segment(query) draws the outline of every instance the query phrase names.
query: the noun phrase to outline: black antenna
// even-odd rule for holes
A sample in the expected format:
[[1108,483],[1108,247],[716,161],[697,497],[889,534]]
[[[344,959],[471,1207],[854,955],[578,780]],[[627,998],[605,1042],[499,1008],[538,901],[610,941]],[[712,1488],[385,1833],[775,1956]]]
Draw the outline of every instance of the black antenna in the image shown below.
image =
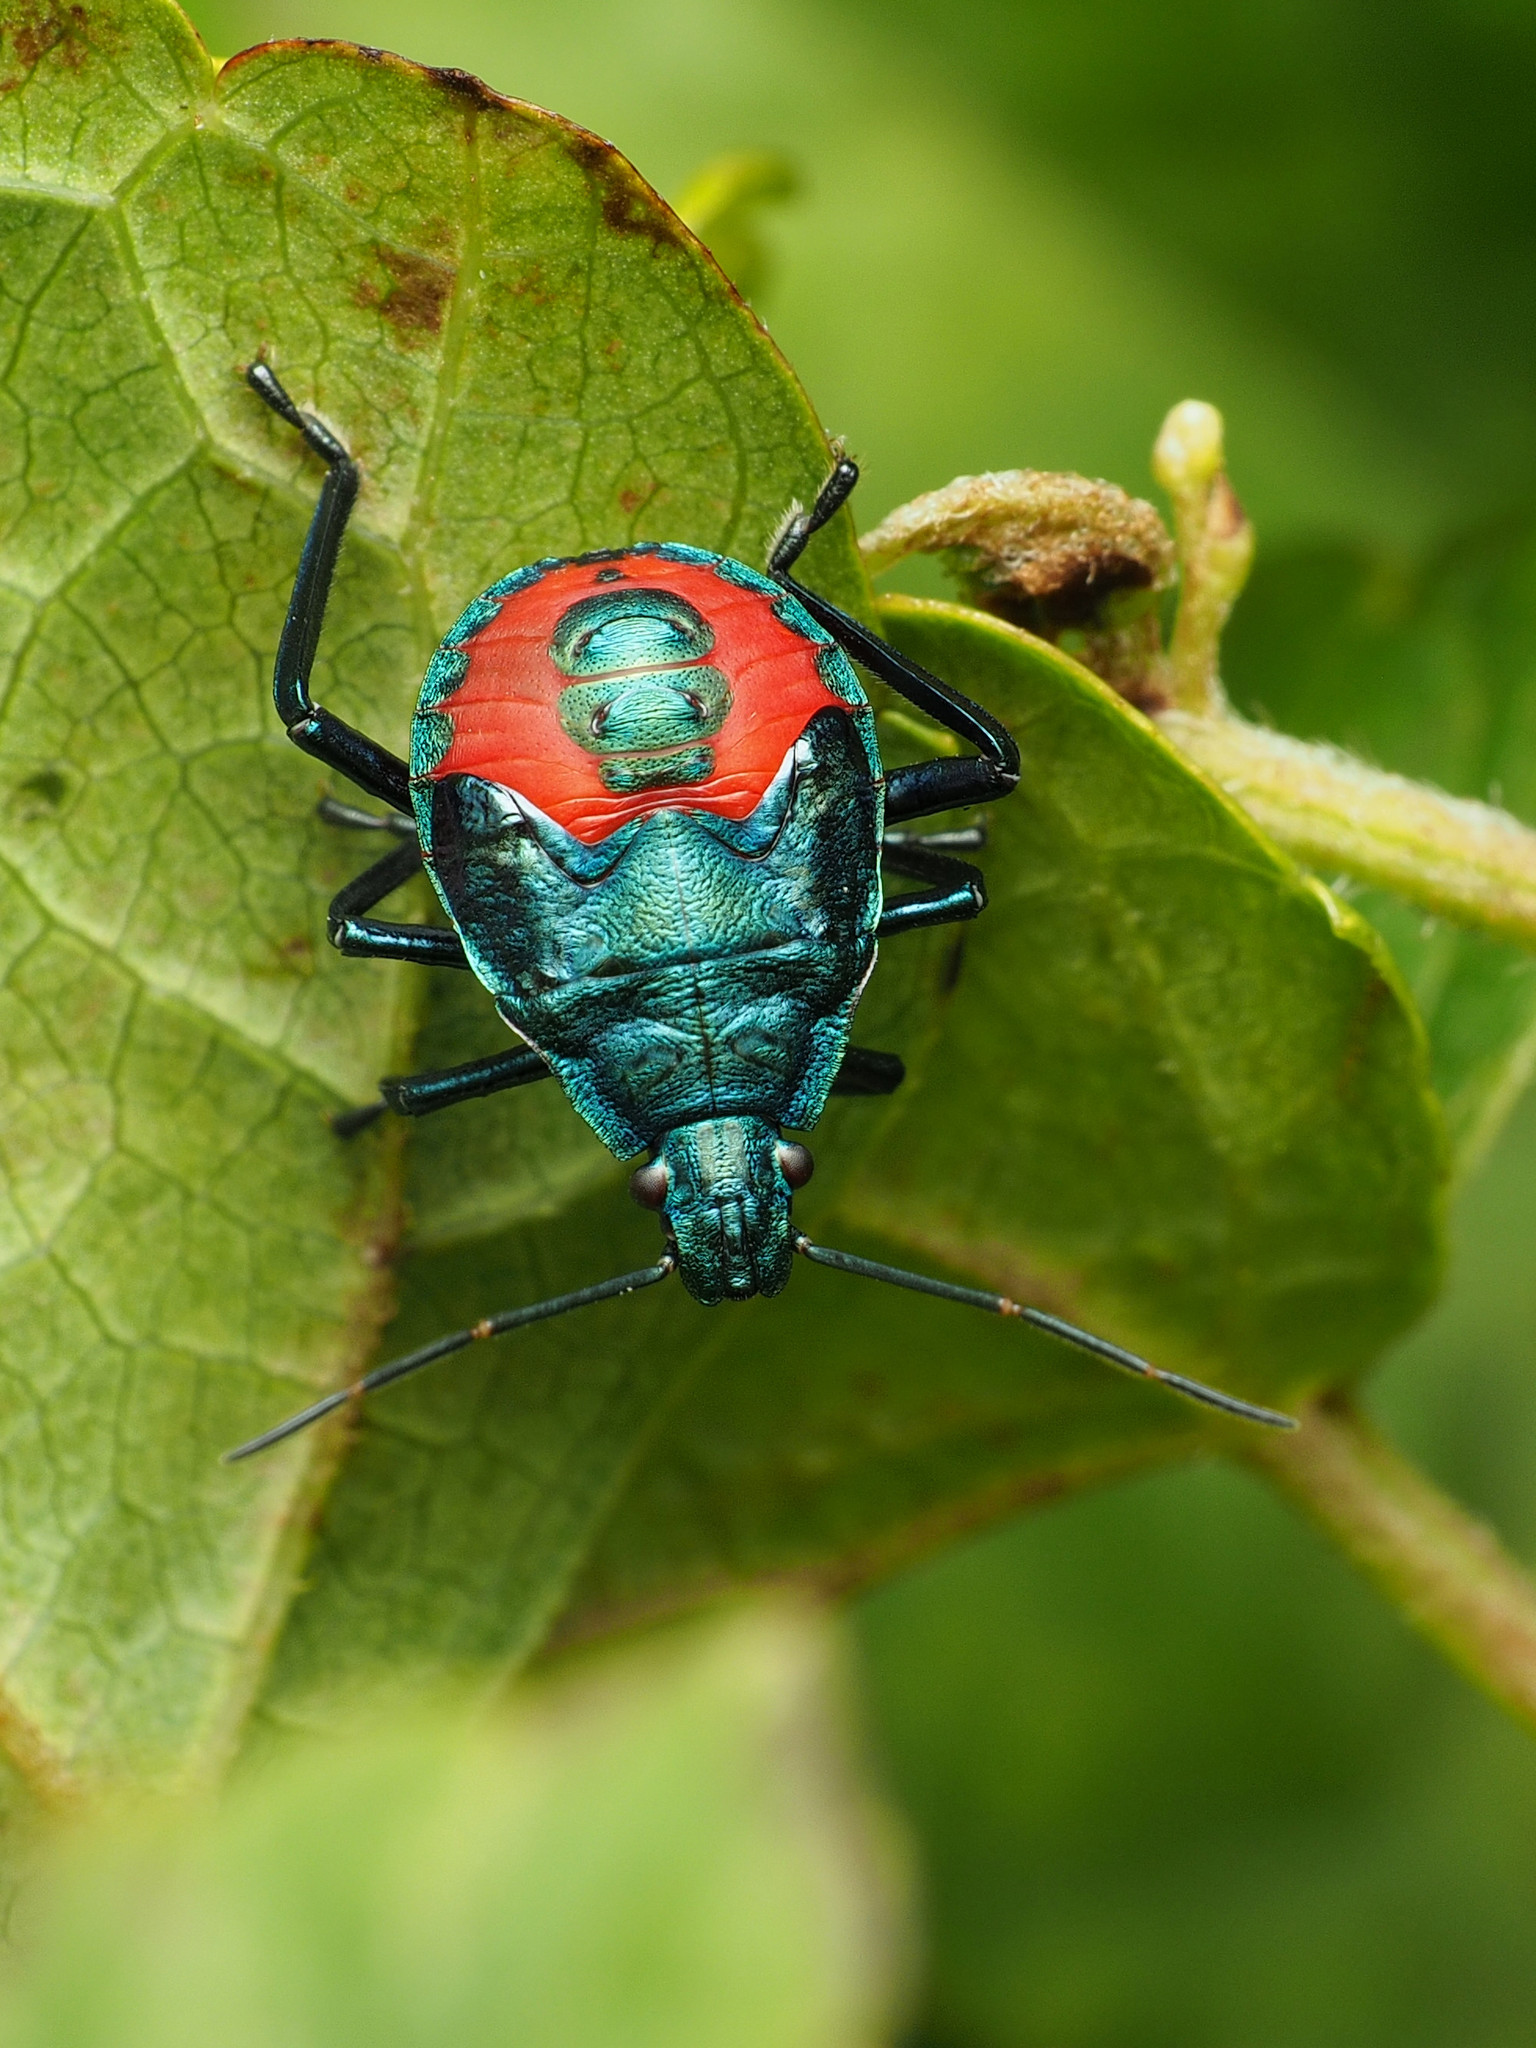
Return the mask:
[[259,1453],[300,1431],[346,1403],[401,1378],[475,1342],[653,1285],[671,1275],[676,1263],[669,1252],[655,1265],[523,1308],[506,1311],[434,1341],[371,1372],[224,1455],[223,1462],[233,1463]]
[[796,1241],[795,1250],[813,1262],[1029,1323],[1124,1370],[1167,1387],[1184,1396],[1240,1418],[1287,1431],[1299,1426],[1293,1417],[1239,1399],[1181,1375],[1157,1368],[1134,1354],[1039,1309],[1023,1306],[1003,1296],[963,1287],[817,1245],[802,1235]]

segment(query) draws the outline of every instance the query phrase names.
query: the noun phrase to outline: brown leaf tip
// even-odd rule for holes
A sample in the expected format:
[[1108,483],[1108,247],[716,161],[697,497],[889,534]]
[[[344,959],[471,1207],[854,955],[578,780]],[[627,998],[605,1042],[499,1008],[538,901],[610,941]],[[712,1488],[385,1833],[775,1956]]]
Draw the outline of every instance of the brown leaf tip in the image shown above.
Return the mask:
[[659,196],[618,151],[599,137],[573,127],[564,138],[564,147],[582,169],[600,206],[605,226],[614,234],[644,238],[658,248],[683,243],[682,226]]

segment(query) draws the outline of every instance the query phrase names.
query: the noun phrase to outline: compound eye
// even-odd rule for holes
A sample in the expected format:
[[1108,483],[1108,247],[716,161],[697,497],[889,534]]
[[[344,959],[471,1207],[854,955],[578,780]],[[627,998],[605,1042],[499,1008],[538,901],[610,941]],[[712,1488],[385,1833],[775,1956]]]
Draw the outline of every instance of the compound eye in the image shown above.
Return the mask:
[[809,1149],[798,1143],[782,1141],[775,1147],[779,1164],[785,1179],[792,1190],[799,1190],[808,1183],[814,1173],[814,1159]]
[[668,1168],[662,1160],[654,1160],[634,1170],[630,1180],[631,1198],[641,1206],[659,1212],[665,1205],[671,1178]]

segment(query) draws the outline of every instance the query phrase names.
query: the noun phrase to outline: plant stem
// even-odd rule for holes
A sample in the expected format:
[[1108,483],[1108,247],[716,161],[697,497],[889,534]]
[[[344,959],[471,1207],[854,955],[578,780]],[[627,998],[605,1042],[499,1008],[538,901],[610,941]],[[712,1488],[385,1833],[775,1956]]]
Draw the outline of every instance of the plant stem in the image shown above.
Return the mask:
[[1441,1492],[1389,1445],[1344,1397],[1334,1395],[1310,1406],[1299,1430],[1286,1436],[1254,1430],[1240,1453],[1304,1511],[1371,1578],[1406,1618],[1456,1666],[1531,1730],[1536,1731],[1536,1586],[1502,1548],[1491,1531]]
[[1325,744],[1301,742],[1231,715],[1200,716],[1173,708],[1157,715],[1158,726],[1175,746],[1233,797],[1276,841],[1326,877],[1337,871],[1380,885],[1433,914],[1484,929],[1529,947],[1536,947],[1536,832],[1495,807],[1458,797],[1373,768]]
[[[1158,435],[1152,467],[1171,500],[1181,568],[1180,604],[1167,649],[1130,649],[1140,668],[1125,672],[1089,656],[1102,678],[1138,705],[1162,705],[1151,715],[1177,749],[1228,793],[1270,836],[1325,879],[1343,874],[1384,888],[1424,911],[1536,950],[1536,832],[1502,810],[1376,769],[1327,744],[1306,742],[1248,723],[1230,711],[1219,671],[1220,634],[1252,563],[1254,533],[1224,473],[1222,417],[1213,406],[1189,399],[1171,409]],[[860,543],[873,570],[887,567],[914,550],[955,551],[971,580],[1010,590],[1027,563],[1056,562],[1069,514],[1084,523],[1073,541],[1131,548],[1129,514],[1155,591],[1168,568],[1151,544],[1151,508],[1126,502],[1114,513],[1103,486],[1026,471],[963,478],[896,511]]]

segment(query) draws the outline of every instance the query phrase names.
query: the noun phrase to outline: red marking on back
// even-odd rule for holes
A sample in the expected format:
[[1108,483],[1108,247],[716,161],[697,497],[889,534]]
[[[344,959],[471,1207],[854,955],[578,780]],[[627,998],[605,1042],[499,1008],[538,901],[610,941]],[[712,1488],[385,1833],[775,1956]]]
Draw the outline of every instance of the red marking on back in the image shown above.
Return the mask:
[[[438,707],[452,718],[454,738],[432,779],[467,773],[516,790],[582,842],[595,843],[631,819],[662,809],[704,809],[738,822],[755,810],[790,747],[818,710],[849,707],[820,680],[815,646],[776,618],[773,598],[726,581],[702,566],[643,555],[609,562],[565,565],[504,600],[499,615],[465,644],[470,666],[463,684]],[[715,632],[715,647],[703,660],[723,671],[731,683],[732,705],[721,730],[711,738],[716,766],[708,781],[619,795],[603,787],[600,757],[582,750],[560,726],[555,701],[572,680],[557,669],[547,651],[556,623],[570,605],[582,598],[627,585],[674,591],[698,608]],[[597,579],[615,567],[624,570],[623,582]]]

